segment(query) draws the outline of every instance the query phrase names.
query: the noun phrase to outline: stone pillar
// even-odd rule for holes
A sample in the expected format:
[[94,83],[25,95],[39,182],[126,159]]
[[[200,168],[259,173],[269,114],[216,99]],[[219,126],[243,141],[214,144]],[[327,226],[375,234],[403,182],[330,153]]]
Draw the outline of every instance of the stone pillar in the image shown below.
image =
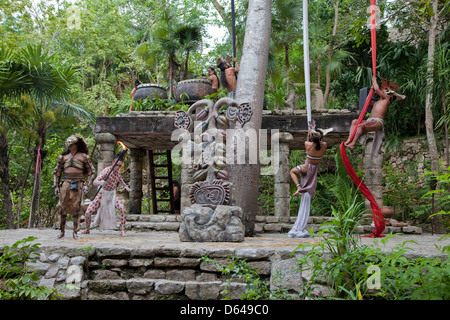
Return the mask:
[[[278,137],[279,146],[278,169],[274,177],[274,206],[275,210],[274,215],[279,217],[283,216],[288,217],[290,216],[290,165],[289,161],[290,155],[290,149],[288,143],[294,140],[292,134],[285,132],[281,132],[275,134],[279,136]],[[277,139],[274,136],[272,139],[272,153],[274,153],[274,138]]]
[[193,178],[193,174],[192,165],[190,164],[185,164],[183,161],[181,164],[181,182],[180,180],[181,187],[180,212],[183,212],[184,208],[191,206],[191,203],[189,195],[189,191],[194,182]]
[[143,164],[143,160],[145,153],[142,149],[130,149],[130,155],[131,159],[130,168],[130,185],[131,191],[129,195],[130,199],[129,206],[129,214],[141,214],[142,199],[143,195],[142,188],[142,182]]
[[117,140],[115,136],[109,133],[99,133],[95,135],[95,139],[97,143],[99,152],[97,168],[97,175],[105,168],[112,165],[113,160],[115,155],[115,149]]
[[[376,201],[380,208],[382,207],[383,203],[383,189],[382,175],[383,157],[383,153],[381,153],[377,156],[373,156],[371,153],[371,149],[373,141],[374,133],[367,133],[367,139],[365,145],[364,167],[365,169],[365,178],[364,182],[373,195]],[[366,198],[366,210],[371,212],[370,202]]]

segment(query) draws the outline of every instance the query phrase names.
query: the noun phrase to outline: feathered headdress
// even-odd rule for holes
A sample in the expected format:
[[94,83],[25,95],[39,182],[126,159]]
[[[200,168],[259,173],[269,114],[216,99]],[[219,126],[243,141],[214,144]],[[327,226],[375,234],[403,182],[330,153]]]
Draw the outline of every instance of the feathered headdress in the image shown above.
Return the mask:
[[389,82],[388,79],[384,79],[383,77],[381,85],[381,90],[385,91],[388,95],[393,95],[395,98],[395,100],[402,100],[406,98],[406,96],[405,95],[397,94],[399,93],[395,92],[399,90],[399,86],[394,82]]
[[333,131],[333,128],[321,129],[316,129],[316,125],[315,120],[313,120],[309,122],[309,128],[311,135],[312,135],[318,138],[322,138],[323,137],[330,132]]

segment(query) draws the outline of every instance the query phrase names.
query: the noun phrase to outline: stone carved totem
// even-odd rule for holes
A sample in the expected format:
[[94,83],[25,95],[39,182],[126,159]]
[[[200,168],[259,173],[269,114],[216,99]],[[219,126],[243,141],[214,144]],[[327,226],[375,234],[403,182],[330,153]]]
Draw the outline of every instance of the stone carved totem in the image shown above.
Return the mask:
[[241,208],[233,205],[232,195],[234,186],[229,181],[226,160],[226,141],[227,129],[234,125],[237,121],[243,124],[251,119],[252,109],[249,104],[239,104],[232,98],[222,98],[215,103],[205,99],[195,103],[186,111],[178,111],[175,116],[174,124],[176,128],[194,132],[194,141],[191,141],[189,150],[193,153],[193,178],[195,182],[189,190],[189,195],[192,205],[183,210],[179,233],[181,241],[244,241],[244,227],[242,223],[243,214]]

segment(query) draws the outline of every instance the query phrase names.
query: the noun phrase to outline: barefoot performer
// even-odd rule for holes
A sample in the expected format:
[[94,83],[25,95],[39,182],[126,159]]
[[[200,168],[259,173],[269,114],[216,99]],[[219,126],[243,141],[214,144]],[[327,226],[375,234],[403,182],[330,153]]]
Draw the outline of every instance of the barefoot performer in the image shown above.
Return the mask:
[[[67,139],[65,144],[67,148],[59,157],[58,164],[53,172],[55,193],[60,199],[61,210],[60,233],[57,237],[58,239],[64,237],[65,233],[66,218],[67,214],[71,215],[74,224],[73,239],[79,239],[77,232],[81,210],[82,193],[86,194],[90,185],[94,171],[89,161],[88,150],[87,146],[83,138],[76,136],[71,136]],[[61,184],[60,185],[61,176],[64,171]],[[85,182],[87,177],[87,185]]]
[[[309,129],[305,146],[307,158],[303,165],[299,165],[290,170],[290,175],[298,190],[293,194],[293,198],[302,192],[302,196],[297,219],[293,227],[288,233],[288,237],[293,238],[305,238],[310,237],[308,232],[306,231],[306,227],[310,212],[310,201],[315,197],[319,167],[322,158],[325,154],[327,149],[327,143],[323,141],[323,137],[329,132],[333,130],[332,128],[323,130],[319,129],[315,129],[314,121],[309,123]],[[301,177],[300,183],[298,177],[299,175]]]
[[395,92],[399,88],[393,83],[388,83],[387,79],[383,79],[381,90],[377,82],[376,76],[372,76],[372,86],[374,93],[378,96],[378,100],[374,101],[372,99],[369,105],[373,105],[373,107],[369,118],[361,121],[361,122],[357,127],[353,140],[350,141],[353,131],[358,121],[357,119],[353,119],[350,129],[349,136],[346,142],[344,143],[346,147],[354,149],[356,143],[361,136],[367,132],[375,132],[375,135],[371,151],[372,155],[376,156],[379,154],[384,134],[384,119],[392,102],[403,99],[406,97]]
[[103,169],[93,182],[94,185],[99,186],[98,192],[88,207],[85,214],[85,220],[86,228],[80,233],[85,234],[90,234],[91,217],[92,213],[98,210],[94,224],[95,225],[99,225],[100,230],[113,229],[117,228],[115,208],[119,210],[121,214],[121,235],[126,237],[125,226],[127,213],[123,202],[120,198],[116,196],[116,189],[118,182],[122,183],[127,191],[130,192],[131,190],[123,180],[120,173],[120,169],[123,163],[123,158],[125,149],[119,156],[114,159],[111,166]]

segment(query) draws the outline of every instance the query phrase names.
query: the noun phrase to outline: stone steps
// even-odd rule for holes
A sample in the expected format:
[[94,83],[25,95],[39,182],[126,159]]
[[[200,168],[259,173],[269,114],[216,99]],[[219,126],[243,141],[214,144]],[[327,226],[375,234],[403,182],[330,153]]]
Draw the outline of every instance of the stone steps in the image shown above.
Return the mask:
[[[258,271],[261,279],[272,287],[277,284],[273,281],[273,275],[278,274],[280,269],[284,269],[285,265],[279,266],[280,261],[287,261],[295,262],[300,255],[296,253],[291,257],[291,252],[277,251],[265,249],[243,249],[231,250],[210,248],[182,250],[175,248],[141,248],[137,249],[117,248],[107,248],[101,247],[91,252],[84,266],[87,270],[85,279],[80,285],[79,295],[71,298],[85,300],[220,300],[226,298],[239,301],[247,286],[241,279],[229,277],[220,272],[220,267],[216,264],[202,261],[198,258],[206,256],[214,259],[219,265],[228,265],[232,251],[238,257],[245,259],[251,268]],[[293,288],[289,287],[289,294],[296,298],[301,285],[300,279]]]
[[[228,297],[233,300],[239,300],[245,290],[246,286],[244,283],[239,283],[233,282],[228,285],[224,282],[218,281],[181,281],[161,279],[134,278],[126,280],[89,280],[87,286],[89,290],[86,299],[89,300],[220,300]],[[226,289],[228,293],[222,293]]]
[[[169,232],[177,232],[179,228],[181,220],[181,215],[129,215],[127,218],[127,229],[138,232],[164,231]],[[297,218],[296,216],[287,217],[265,216],[255,216],[255,233],[288,233],[293,226]],[[401,226],[403,227],[386,226],[384,234],[385,233],[422,234],[422,230],[420,227],[412,226]],[[319,231],[321,223],[329,221],[333,218],[330,217],[320,216],[311,216],[308,221],[307,230],[312,228],[315,233]],[[359,234],[369,234],[374,230],[374,226],[370,226],[370,222],[367,223],[358,227]]]
[[[178,230],[181,220],[181,215],[128,215],[127,220],[127,229],[130,230],[139,232],[162,231],[166,231],[170,232]],[[293,226],[297,217],[286,217],[264,216],[256,216],[255,221],[255,233],[287,233]],[[330,217],[310,217],[308,223],[308,229],[312,227],[316,233],[319,228],[321,223],[330,220]]]

